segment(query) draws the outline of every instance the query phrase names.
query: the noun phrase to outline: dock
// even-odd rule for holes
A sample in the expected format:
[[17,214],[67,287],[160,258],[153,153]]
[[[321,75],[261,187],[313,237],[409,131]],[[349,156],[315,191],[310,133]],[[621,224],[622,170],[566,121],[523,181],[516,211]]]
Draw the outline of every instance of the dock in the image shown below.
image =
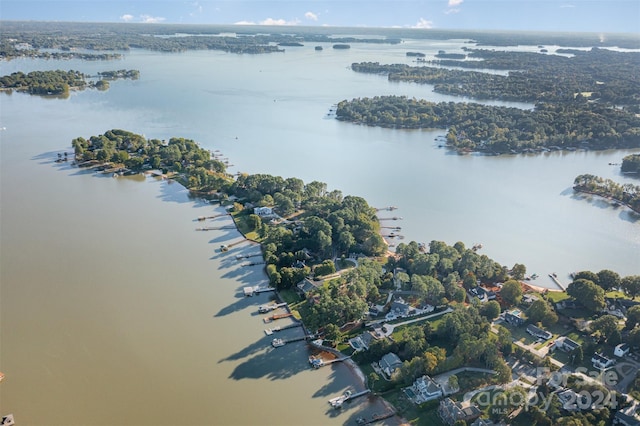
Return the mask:
[[231,214],[227,213],[220,213],[222,214],[218,214],[210,216],[200,216],[196,219],[199,221],[204,221],[208,219],[213,219],[224,216],[228,216]]
[[309,358],[309,362],[311,366],[315,369],[318,369],[325,366],[335,363],[344,361],[351,358],[350,356],[344,356],[342,357],[329,360],[325,360],[318,356],[310,356]]
[[266,317],[262,320],[266,323],[269,323],[276,320],[293,316],[293,314],[289,312],[286,313],[276,314]]
[[236,228],[235,225],[222,225],[224,226],[206,227],[202,227],[196,228],[196,231],[206,231],[219,230],[230,229],[234,229]]
[[266,329],[264,331],[266,335],[271,335],[275,332],[278,332],[283,331],[288,329],[302,327],[303,325],[302,323],[298,322],[285,326],[277,326],[272,328]]
[[300,337],[296,337],[289,339],[274,338],[271,343],[271,345],[275,348],[283,346],[289,343],[293,343],[295,342],[308,340],[316,338],[316,335],[311,334],[313,335],[305,335]]
[[402,217],[401,217],[393,216],[395,217],[379,218],[378,217],[379,222],[381,220],[402,220]]
[[267,313],[271,311],[282,307],[286,307],[288,305],[285,301],[284,303],[271,304],[267,305],[263,305],[259,306],[258,311],[260,313]]
[[355,420],[358,425],[365,425],[374,423],[378,421],[384,420],[392,417],[396,414],[395,411],[390,411],[383,413],[379,413],[373,414],[371,418],[359,417]]
[[361,396],[363,396],[372,392],[368,389],[366,389],[357,393],[353,393],[348,390],[342,395],[338,397],[330,399],[329,402],[331,406],[337,409],[342,407],[344,403],[352,400]]
[[566,289],[564,285],[560,282],[555,273],[553,273],[549,274],[549,276],[552,280],[562,291],[566,291]]
[[243,290],[245,296],[253,296],[253,295],[265,292],[275,291],[276,289],[272,287],[250,286],[248,287],[244,287]]

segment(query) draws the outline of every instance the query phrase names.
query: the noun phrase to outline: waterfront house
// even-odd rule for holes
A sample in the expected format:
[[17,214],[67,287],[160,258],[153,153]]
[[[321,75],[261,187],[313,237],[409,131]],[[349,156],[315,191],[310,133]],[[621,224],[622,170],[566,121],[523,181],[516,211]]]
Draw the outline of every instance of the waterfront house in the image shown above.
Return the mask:
[[317,289],[322,286],[322,281],[315,281],[308,279],[310,278],[305,278],[296,285],[297,290],[300,295],[307,296],[311,292]]
[[613,365],[615,362],[614,360],[607,357],[599,353],[594,353],[594,354],[591,360],[594,367],[601,370],[605,369]]
[[555,340],[555,347],[563,351],[568,353],[573,351],[577,349],[577,348],[581,346],[580,344],[565,336],[563,336]]
[[426,402],[439,398],[443,395],[443,391],[440,385],[427,375],[425,375],[415,380],[411,388],[415,396],[414,401],[416,404],[420,404]]
[[353,338],[349,339],[348,343],[356,352],[361,351],[369,350],[369,346],[374,337],[371,333],[367,331],[367,332],[363,333],[360,335]]
[[525,321],[520,310],[516,309],[513,309],[513,310],[505,312],[504,316],[504,320],[508,323],[512,325],[518,326],[523,325]]
[[391,303],[391,307],[390,312],[392,314],[396,317],[405,317],[409,315],[410,307],[402,298],[398,298]]
[[387,378],[391,378],[393,374],[402,364],[402,362],[398,356],[394,352],[390,352],[383,356],[379,363],[380,368]]
[[629,345],[625,343],[621,343],[616,346],[614,350],[614,355],[617,357],[622,357],[628,354],[630,349]]
[[581,396],[577,394],[574,390],[570,389],[565,389],[557,393],[557,396],[562,405],[562,408],[568,411],[578,411],[578,401]]
[[458,402],[453,401],[451,398],[446,398],[441,401],[438,410],[438,414],[444,423],[450,426],[454,425],[456,422],[461,420],[467,422],[477,419],[481,415],[481,411],[474,405],[464,407]]
[[528,324],[526,331],[533,336],[539,338],[546,340],[550,340],[553,335],[549,332],[538,327],[532,324],[530,324],[529,326]]
[[268,207],[255,207],[254,210],[254,214],[262,218],[270,217],[275,215],[274,214],[272,208]]

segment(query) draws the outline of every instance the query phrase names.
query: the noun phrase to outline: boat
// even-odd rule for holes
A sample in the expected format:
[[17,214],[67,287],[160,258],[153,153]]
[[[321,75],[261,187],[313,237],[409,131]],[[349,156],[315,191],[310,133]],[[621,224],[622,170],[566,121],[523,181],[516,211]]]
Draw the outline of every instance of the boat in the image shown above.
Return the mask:
[[229,250],[228,246],[223,244],[222,246],[221,244],[220,251],[223,252],[227,252]]
[[278,338],[274,338],[271,343],[274,348],[280,347],[285,345],[286,344],[283,339]]
[[321,358],[313,356],[309,356],[309,362],[312,367],[316,369],[317,369],[323,366],[324,364],[323,360]]
[[343,403],[347,401],[350,397],[352,393],[350,390],[348,390],[344,392],[344,394],[338,397],[330,399],[329,402],[330,403],[332,407],[337,409],[342,407]]

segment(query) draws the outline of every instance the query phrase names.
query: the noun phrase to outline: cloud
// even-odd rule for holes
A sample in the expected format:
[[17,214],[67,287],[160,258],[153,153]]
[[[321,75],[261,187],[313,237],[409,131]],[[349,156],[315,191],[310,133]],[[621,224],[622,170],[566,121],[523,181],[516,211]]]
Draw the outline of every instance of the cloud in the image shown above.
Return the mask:
[[420,18],[416,24],[410,28],[425,29],[429,29],[433,27],[433,22],[425,19],[424,18]]
[[125,14],[121,16],[120,19],[125,22],[129,22],[133,20],[134,18],[134,16],[129,14]]
[[141,22],[144,23],[159,23],[165,21],[165,18],[161,17],[155,17],[148,15],[140,15]]
[[459,8],[452,8],[445,10],[445,12],[444,12],[446,15],[459,13],[462,10]]
[[292,26],[297,25],[301,22],[297,19],[291,21],[287,21],[283,19],[278,19],[268,18],[259,22],[247,21],[239,21],[233,24],[236,25],[255,25],[278,26]]
[[309,11],[310,12],[306,12],[304,16],[309,20],[316,21],[318,20],[318,18],[317,14],[314,13]]
[[453,7],[458,6],[462,4],[464,0],[449,0],[448,2],[448,6],[451,7]]

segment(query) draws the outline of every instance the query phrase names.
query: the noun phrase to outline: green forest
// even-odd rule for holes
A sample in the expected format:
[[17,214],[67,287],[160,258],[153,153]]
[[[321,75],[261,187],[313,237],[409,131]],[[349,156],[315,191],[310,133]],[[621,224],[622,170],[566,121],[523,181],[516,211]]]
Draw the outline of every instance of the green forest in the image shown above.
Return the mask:
[[68,96],[71,90],[82,90],[89,87],[93,87],[104,90],[109,88],[108,80],[125,79],[135,79],[139,78],[139,71],[133,70],[106,71],[98,73],[99,79],[96,81],[91,80],[90,77],[78,71],[72,70],[68,71],[58,70],[52,71],[33,71],[26,74],[20,71],[0,77],[0,89],[24,91],[34,95],[51,95]]
[[574,181],[574,191],[592,194],[610,199],[617,203],[623,204],[640,214],[640,186],[629,183],[625,184],[620,184],[612,180],[589,174],[584,174],[576,177]]
[[361,98],[339,102],[337,109],[337,119],[374,126],[401,128],[449,128],[446,140],[447,146],[460,151],[475,151],[498,154],[563,149],[578,149],[631,148],[640,146],[640,117],[627,111],[596,103],[578,102],[567,104],[539,104],[533,111],[514,108],[490,106],[475,103],[433,102],[398,96],[378,96],[371,98]]

